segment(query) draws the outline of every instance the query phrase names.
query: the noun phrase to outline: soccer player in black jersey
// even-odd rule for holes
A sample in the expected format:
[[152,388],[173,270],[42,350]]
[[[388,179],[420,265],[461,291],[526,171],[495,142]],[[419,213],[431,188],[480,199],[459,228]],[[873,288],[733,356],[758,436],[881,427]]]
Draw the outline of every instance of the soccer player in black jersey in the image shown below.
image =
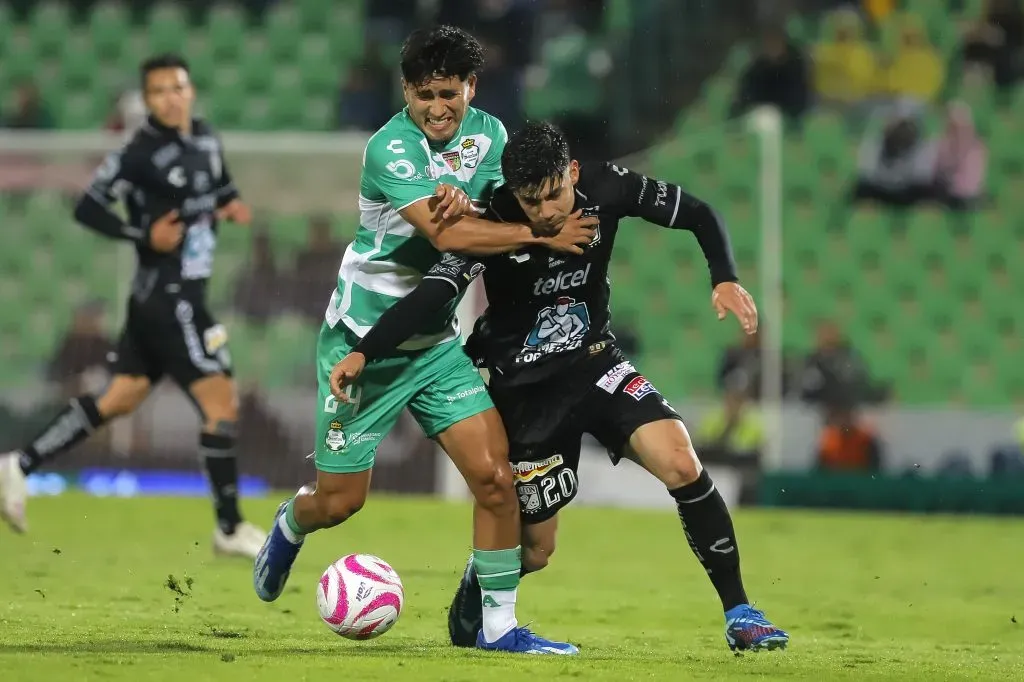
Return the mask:
[[[234,446],[237,402],[225,330],[208,311],[205,299],[207,280],[211,276],[219,220],[248,223],[251,215],[233,183],[217,135],[206,121],[192,117],[194,93],[185,59],[166,54],[143,62],[140,72],[149,118],[121,150],[111,153],[95,173],[95,178],[78,203],[74,214],[78,223],[107,237],[128,241],[136,247],[138,265],[127,307],[127,320],[119,340],[110,383],[98,397],[83,395],[73,399],[32,442],[16,452],[0,456],[0,515],[17,531],[25,531],[25,477],[47,461],[74,446],[110,420],[134,412],[162,376],[168,375],[187,393],[199,411],[202,423],[199,448],[213,492],[217,522],[213,544],[217,553],[255,557],[266,533],[243,521],[238,507],[238,474]],[[110,209],[120,199],[129,215],[127,223]]]
[[[555,233],[567,216],[582,213],[600,218],[594,238],[582,255],[565,255],[537,248],[478,260],[447,253],[412,293],[392,307],[335,370],[331,382],[340,401],[345,387],[356,382],[365,362],[388,355],[438,309],[460,294],[481,271],[489,304],[465,347],[477,365],[489,369],[489,390],[506,427],[523,522],[523,571],[538,571],[546,565],[555,545],[558,511],[575,497],[582,433],[590,433],[607,447],[613,465],[623,457],[632,459],[658,478],[675,500],[687,540],[718,593],[725,611],[727,644],[736,651],[783,648],[790,638],[749,603],[741,578],[738,546],[728,508],[698,459],[680,417],[656,389],[619,350],[609,329],[609,261],[621,217],[636,216],[663,227],[693,232],[708,262],[712,287],[712,303],[720,320],[733,313],[747,334],[757,331],[757,312],[752,298],[739,284],[725,227],[713,208],[674,185],[610,164],[580,164],[571,158],[565,137],[552,125],[534,122],[510,139],[501,162],[506,184],[496,192],[488,211],[492,220],[530,222],[538,232]],[[453,645],[471,647],[480,618],[473,567],[470,561],[450,610],[449,629]]]

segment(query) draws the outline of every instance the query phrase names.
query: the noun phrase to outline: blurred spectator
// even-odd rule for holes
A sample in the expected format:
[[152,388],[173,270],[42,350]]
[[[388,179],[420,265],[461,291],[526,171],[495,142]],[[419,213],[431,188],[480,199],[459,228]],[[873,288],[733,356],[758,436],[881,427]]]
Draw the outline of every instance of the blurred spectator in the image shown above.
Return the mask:
[[377,130],[387,122],[394,113],[392,101],[395,86],[393,76],[381,58],[377,43],[368,44],[363,59],[350,65],[340,88],[338,107],[338,127],[342,130],[353,130],[369,132]]
[[881,130],[868,130],[859,148],[858,175],[852,198],[854,202],[867,201],[876,201],[892,207],[909,207],[932,196],[935,171],[935,146],[923,137],[920,108],[909,102],[901,102],[890,111],[880,114],[884,121]]
[[976,132],[970,107],[966,104],[958,102],[948,106],[945,133],[937,140],[935,182],[937,199],[953,210],[968,210],[976,206],[983,195],[988,159],[988,148]]
[[761,362],[760,331],[750,335],[742,334],[741,344],[734,344],[727,348],[722,358],[718,372],[718,388],[725,394],[736,391],[742,391],[749,397],[756,399],[760,397],[761,375]]
[[42,99],[38,89],[33,83],[22,83],[16,88],[15,97],[15,106],[13,111],[5,117],[3,127],[15,129],[50,129],[54,127],[54,121],[48,109]]
[[821,100],[826,103],[847,105],[861,103],[874,95],[876,60],[872,48],[862,37],[863,27],[861,19],[855,10],[843,9],[830,14],[826,21],[825,38],[814,47],[814,88]]
[[90,300],[76,310],[70,327],[50,361],[47,370],[47,380],[60,384],[62,401],[81,394],[101,389],[108,376],[108,356],[114,349],[114,343],[105,331],[103,302]]
[[909,98],[925,103],[932,103],[938,98],[945,79],[945,65],[938,51],[930,42],[926,31],[921,21],[915,16],[903,17],[899,30],[898,42],[881,75],[884,89],[887,94],[896,98]]
[[746,391],[742,390],[726,390],[722,405],[708,412],[699,424],[695,439],[702,456],[720,457],[727,459],[748,459],[755,462],[759,460],[765,443],[764,428],[762,420],[756,406],[752,404]]
[[820,435],[817,456],[819,469],[838,471],[876,472],[881,469],[882,455],[882,444],[876,433],[868,424],[858,417],[853,408],[837,408],[828,411],[825,424]]
[[263,328],[272,316],[282,312],[280,285],[277,268],[274,262],[269,235],[264,229],[254,232],[252,240],[252,249],[249,262],[245,266],[236,282],[233,300],[234,307],[241,313],[256,327]]
[[317,323],[322,319],[326,303],[320,293],[331,290],[337,285],[338,269],[347,244],[335,241],[332,235],[330,217],[323,215],[315,215],[310,218],[308,225],[308,243],[296,257],[293,270],[289,277],[292,294],[292,308],[312,322]]
[[896,8],[896,0],[862,0],[863,11],[867,17],[875,26],[879,26],[889,19]]
[[1008,88],[1018,81],[1024,71],[1024,11],[1019,0],[989,0],[979,21],[969,26],[964,35],[963,56],[965,70],[969,71],[979,67],[990,73],[996,85],[1002,89]]
[[802,400],[824,408],[827,416],[834,412],[851,411],[862,405],[879,403],[888,398],[889,388],[873,381],[868,369],[861,356],[849,343],[835,323],[825,322],[819,325],[817,332],[817,346],[805,359],[799,370],[798,380]]
[[731,114],[736,117],[759,105],[774,105],[789,119],[799,119],[808,108],[810,96],[806,60],[800,49],[789,40],[782,29],[773,27],[767,30],[762,37],[761,52],[744,71],[741,76]]
[[561,0],[545,6],[540,24],[541,42],[539,61],[527,72],[528,92],[527,114],[532,118],[549,119],[563,130],[575,157],[581,160],[603,159],[608,156],[609,142],[606,116],[608,109],[606,82],[612,71],[613,63],[598,24],[600,17],[589,2]]
[[478,82],[472,105],[500,119],[511,134],[522,126],[523,118],[523,73],[506,59],[505,49],[496,44],[483,42],[486,54],[485,74]]

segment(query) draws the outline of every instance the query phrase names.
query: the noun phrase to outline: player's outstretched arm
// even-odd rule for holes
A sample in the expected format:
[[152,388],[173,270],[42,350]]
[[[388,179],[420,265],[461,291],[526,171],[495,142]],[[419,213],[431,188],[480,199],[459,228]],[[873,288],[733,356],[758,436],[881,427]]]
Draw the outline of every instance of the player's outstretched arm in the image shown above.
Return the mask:
[[646,177],[615,165],[605,165],[606,192],[613,198],[612,202],[623,215],[638,217],[665,228],[687,230],[694,234],[707,262],[713,289],[712,304],[720,320],[730,311],[736,316],[745,332],[749,334],[756,331],[758,323],[757,309],[750,294],[740,285],[727,228],[723,219],[708,203],[686,192],[678,185],[654,178]]

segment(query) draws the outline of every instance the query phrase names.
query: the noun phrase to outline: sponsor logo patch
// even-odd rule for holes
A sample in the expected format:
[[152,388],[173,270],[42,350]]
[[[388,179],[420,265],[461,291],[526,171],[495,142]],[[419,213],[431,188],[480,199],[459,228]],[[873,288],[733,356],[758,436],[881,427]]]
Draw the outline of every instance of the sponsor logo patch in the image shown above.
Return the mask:
[[596,383],[598,387],[610,394],[613,394],[627,376],[636,371],[632,364],[627,360],[616,365],[602,376]]
[[638,401],[650,394],[657,393],[655,387],[642,375],[633,378],[625,387],[623,391]]

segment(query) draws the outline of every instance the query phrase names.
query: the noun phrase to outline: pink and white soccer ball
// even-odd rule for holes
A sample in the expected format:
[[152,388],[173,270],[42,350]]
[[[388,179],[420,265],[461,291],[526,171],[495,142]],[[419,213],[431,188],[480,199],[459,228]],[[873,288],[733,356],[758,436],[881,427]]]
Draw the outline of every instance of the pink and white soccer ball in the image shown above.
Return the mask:
[[351,554],[341,558],[327,568],[321,578],[317,593],[317,602],[321,618],[334,632],[348,639],[359,640],[372,639],[385,633],[397,622],[404,604],[404,589],[400,578],[395,570],[386,562],[375,556],[364,554]]

